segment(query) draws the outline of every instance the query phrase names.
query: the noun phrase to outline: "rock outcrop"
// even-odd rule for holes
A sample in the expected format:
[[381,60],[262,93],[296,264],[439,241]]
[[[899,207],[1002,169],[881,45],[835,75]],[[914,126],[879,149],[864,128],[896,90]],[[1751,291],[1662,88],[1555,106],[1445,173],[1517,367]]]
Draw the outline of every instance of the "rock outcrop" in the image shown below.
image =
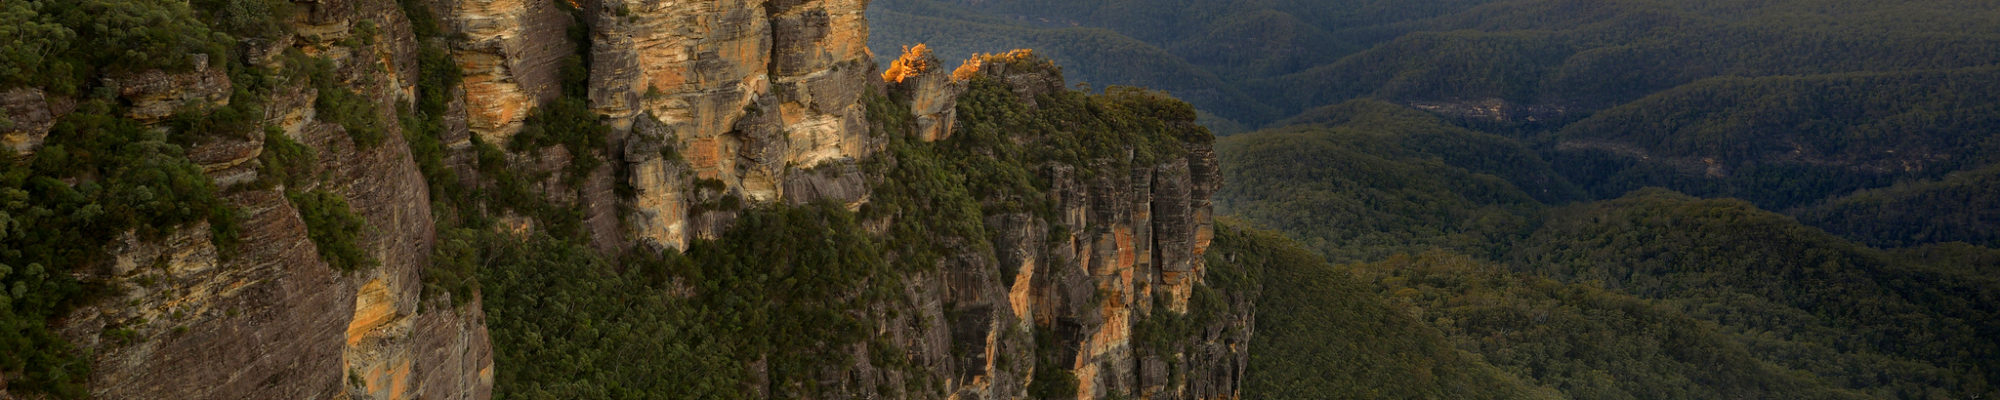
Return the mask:
[[921,141],[934,141],[950,138],[956,117],[956,98],[966,90],[965,82],[978,68],[981,58],[975,57],[957,71],[947,73],[939,67],[940,63],[923,43],[905,49],[905,53],[890,65],[883,75],[892,92],[909,103],[911,113],[916,118],[916,134]]
[[[994,214],[984,218],[991,246],[953,245],[965,252],[943,263],[939,289],[917,304],[941,304],[953,358],[947,394],[960,399],[1003,399],[1028,397],[1037,377],[1069,375],[1076,379],[1076,398],[1210,399],[1235,397],[1247,361],[1252,310],[1251,293],[1204,288],[1205,254],[1214,232],[1211,197],[1222,183],[1209,139],[1187,140],[1178,155],[1152,164],[1136,164],[1129,149],[1110,159],[1042,166],[1050,187],[1043,191],[1054,209],[1048,214],[1028,212]],[[1064,89],[1059,71],[1026,51],[977,57],[951,75],[942,73],[921,47],[913,47],[883,76],[896,98],[910,108],[914,135],[920,141],[950,141],[950,120],[924,120],[937,103],[955,104],[968,79],[989,79],[1002,84],[1023,102]],[[1033,360],[1053,357],[1066,374],[1042,374]],[[1058,145],[1018,133],[1008,138],[1029,148]],[[1198,290],[1215,295],[1204,310],[1190,309]],[[920,342],[906,347],[929,348]]]
[[233,85],[223,68],[211,68],[207,54],[192,55],[193,65],[191,71],[174,73],[158,70],[151,70],[108,79],[106,85],[115,88],[120,98],[130,104],[127,110],[127,117],[144,122],[159,122],[173,115],[183,107],[209,107],[227,104]]
[[[1220,184],[1216,161],[1208,143],[1189,143],[1188,156],[1149,166],[1137,166],[1123,174],[1102,170],[1091,179],[1059,168],[1053,195],[1060,220],[1013,224],[1029,229],[1051,223],[1079,229],[1049,238],[1045,250],[1032,252],[1033,244],[1008,244],[1024,257],[1018,260],[1019,276],[1028,276],[1025,301],[1007,298],[1008,308],[1031,319],[1037,329],[1054,329],[1061,348],[1076,348],[1073,369],[1079,383],[1079,399],[1103,398],[1114,393],[1154,399],[1230,397],[1235,393],[1233,380],[1195,390],[1168,384],[1212,379],[1190,372],[1215,369],[1240,371],[1246,362],[1248,337],[1216,337],[1191,343],[1208,348],[1144,348],[1135,339],[1144,320],[1188,312],[1189,300],[1206,267],[1203,258],[1213,231],[1208,198]],[[1239,304],[1209,331],[1220,332],[1226,324],[1248,329],[1247,302]],[[1022,290],[1017,283],[1008,287],[1010,294]],[[1170,371],[1169,363],[1188,370]]]
[[859,98],[869,87],[870,56],[866,48],[865,0],[728,0],[716,2],[661,2],[630,0],[606,0],[597,5],[591,28],[592,69],[590,95],[592,106],[610,119],[614,129],[631,134],[623,152],[628,167],[637,172],[629,182],[638,198],[630,216],[637,240],[681,249],[691,237],[688,182],[721,181],[728,192],[757,204],[787,199],[788,175],[828,163],[864,158],[872,151]]
[[[360,144],[323,105],[322,85],[288,82],[263,99],[263,124],[318,154],[301,187],[268,186],[262,135],[197,141],[187,152],[243,215],[241,244],[218,249],[203,226],[158,239],[131,235],[109,248],[115,262],[78,271],[82,278],[126,289],[73,310],[57,327],[64,337],[93,353],[91,389],[99,398],[487,399],[493,393],[496,366],[477,295],[466,305],[423,289],[437,231],[432,188],[405,138],[398,104],[417,100],[423,46],[447,46],[464,79],[449,94],[434,128],[444,165],[466,186],[484,185],[487,156],[473,142],[508,145],[538,106],[581,91],[611,129],[602,149],[551,148],[500,155],[553,205],[581,208],[582,223],[601,252],[664,251],[727,232],[742,207],[834,202],[855,211],[872,201],[870,165],[893,139],[871,130],[869,96],[888,93],[919,141],[950,145],[969,79],[995,79],[1033,108],[1037,97],[1066,90],[1059,71],[1024,52],[984,57],[982,63],[947,73],[927,53],[913,59],[925,64],[885,84],[869,60],[864,0],[579,1],[565,5],[539,0],[440,0],[415,2],[445,22],[443,38],[422,44],[397,2],[356,0],[300,0],[292,36],[244,41],[245,60],[281,69],[291,51],[332,61],[332,87],[365,97],[387,131],[379,144]],[[1075,398],[1234,399],[1246,360],[1251,308],[1247,293],[1206,290],[1204,257],[1213,225],[1209,198],[1221,182],[1209,142],[1189,139],[1173,157],[1140,164],[1129,154],[1072,165],[1037,166],[1051,212],[1001,212],[983,216],[986,238],[935,238],[956,253],[944,255],[936,268],[904,276],[900,303],[869,305],[884,318],[849,362],[830,362],[821,373],[829,397],[993,399],[1026,398],[1044,375],[1075,378]],[[191,72],[146,71],[112,80],[132,119],[159,124],[175,114],[227,105],[234,85],[226,71],[198,63]],[[339,195],[366,224],[358,241],[375,265],[348,271],[325,262],[286,192],[316,190]],[[31,88],[0,92],[5,146],[29,153],[72,103]],[[564,87],[564,64],[585,62],[578,49],[587,49],[588,88]],[[501,214],[498,230],[541,230],[533,216]],[[550,175],[586,158],[609,162],[566,179]],[[908,360],[870,364],[884,343],[900,348]],[[877,235],[920,214],[864,223]],[[742,359],[754,376],[764,362]]]
[[10,89],[0,93],[0,116],[5,121],[0,121],[0,145],[18,154],[28,154],[39,148],[58,118],[74,110],[75,101],[59,97],[53,97],[36,88],[23,87]]

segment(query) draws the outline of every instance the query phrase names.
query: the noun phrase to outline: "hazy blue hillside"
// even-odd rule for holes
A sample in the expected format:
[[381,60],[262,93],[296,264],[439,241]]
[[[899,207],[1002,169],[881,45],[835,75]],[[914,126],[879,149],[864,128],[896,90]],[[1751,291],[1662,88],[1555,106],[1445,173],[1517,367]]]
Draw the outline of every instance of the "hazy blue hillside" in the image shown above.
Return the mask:
[[[2000,5],[1976,1],[1681,1],[1471,0],[1404,2],[1362,0],[1229,2],[1214,0],[1182,0],[1157,2],[990,0],[986,1],[882,0],[871,5],[878,58],[904,43],[929,42],[947,57],[1025,47],[1047,48],[1077,76],[1102,84],[1137,84],[1171,91],[1220,116],[1254,128],[1309,109],[1360,97],[1377,97],[1399,102],[1500,99],[1519,104],[1547,104],[1580,113],[1605,108],[1708,77],[1784,75],[1974,67],[2000,61]],[[1163,57],[1133,58],[1128,55],[1162,53]],[[1108,56],[1109,63],[1090,62]]]

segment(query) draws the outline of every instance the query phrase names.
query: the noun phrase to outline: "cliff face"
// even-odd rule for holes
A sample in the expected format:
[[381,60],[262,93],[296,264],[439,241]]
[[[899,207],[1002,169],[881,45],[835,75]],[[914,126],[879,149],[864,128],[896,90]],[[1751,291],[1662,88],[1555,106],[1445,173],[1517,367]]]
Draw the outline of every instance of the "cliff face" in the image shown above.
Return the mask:
[[[611,127],[600,148],[505,154],[503,160],[531,174],[530,189],[558,206],[580,208],[585,230],[605,254],[687,248],[690,241],[717,237],[732,227],[741,207],[799,205],[828,201],[860,211],[884,177],[867,166],[895,162],[868,101],[887,93],[919,141],[950,146],[968,78],[999,81],[1027,104],[1065,87],[1055,71],[994,65],[952,73],[930,68],[908,82],[883,83],[866,48],[865,0],[585,1],[564,5],[542,0],[445,0],[409,2],[441,21],[443,36],[419,40],[407,9],[385,0],[304,1],[286,21],[294,32],[274,41],[245,41],[240,52],[252,64],[283,70],[298,55],[331,61],[331,84],[288,84],[271,92],[256,123],[317,153],[297,187],[270,186],[269,143],[260,135],[199,141],[187,152],[241,213],[241,244],[217,249],[207,229],[191,228],[161,239],[129,234],[109,248],[115,262],[78,271],[81,279],[126,289],[72,310],[57,331],[92,354],[90,390],[98,398],[486,399],[494,389],[495,365],[479,297],[464,305],[425,290],[438,230],[436,180],[428,183],[411,122],[436,117],[443,162],[464,184],[496,186],[476,141],[504,147],[525,129],[539,108],[568,94],[587,93],[588,107]],[[1204,255],[1213,230],[1209,197],[1220,183],[1208,138],[1180,142],[1172,157],[1136,163],[1130,155],[1033,166],[1051,184],[1041,195],[1054,212],[994,211],[982,215],[987,237],[959,238],[934,270],[903,277],[904,299],[874,331],[874,341],[900,347],[911,369],[876,368],[867,346],[857,347],[857,363],[830,363],[822,375],[859,397],[998,399],[1029,397],[1036,388],[1056,388],[1057,397],[1181,399],[1234,398],[1247,354],[1251,307],[1244,292],[1207,289]],[[163,127],[184,105],[225,106],[236,83],[221,69],[200,65],[191,71],[148,71],[107,80],[129,107],[127,117]],[[285,193],[324,190],[346,201],[365,225],[356,241],[374,265],[345,271],[326,262],[300,210]],[[5,146],[32,152],[74,101],[22,87],[0,93]],[[330,108],[322,90],[353,91],[382,124],[379,143],[360,142],[350,117]],[[464,79],[450,88],[422,88],[424,46],[444,47]],[[410,117],[406,105],[437,89],[446,94],[443,115]],[[528,232],[544,228],[531,216],[502,214],[499,229]],[[570,180],[548,175],[587,158],[609,161]],[[588,64],[587,87],[564,87],[565,64]],[[928,215],[905,213],[869,223],[875,233]],[[1022,146],[1056,147],[1062,143],[1026,137]],[[1075,381],[1073,388],[1037,379]]]
[[561,94],[560,75],[564,58],[575,53],[575,45],[566,36],[572,20],[554,1],[530,0],[455,0],[436,3],[446,17],[449,29],[458,35],[453,47],[453,57],[465,76],[463,83],[466,105],[465,115],[469,130],[492,143],[504,143],[505,139],[519,131],[532,108],[544,102],[553,100]]
[[[871,58],[866,49],[865,0],[673,2],[606,0],[592,6],[590,99],[593,108],[609,118],[614,129],[626,135],[622,161],[635,171],[627,181],[637,192],[630,216],[636,240],[682,249],[691,238],[714,233],[719,227],[702,225],[713,218],[690,214],[690,204],[704,197],[735,196],[754,202],[807,201],[822,195],[847,203],[859,202],[861,190],[852,186],[794,193],[790,189],[815,184],[802,182],[801,170],[852,162],[871,153],[860,97],[868,87]],[[698,193],[689,190],[697,180],[723,182],[720,192]]]
[[[975,145],[991,138],[954,138],[957,120],[970,115],[986,123],[1014,127],[994,116],[1023,112],[1075,112],[1080,110],[1038,110],[1037,97],[1066,94],[1060,72],[1028,51],[978,56],[948,74],[923,46],[911,47],[882,75],[900,113],[906,113],[912,138],[939,148],[968,148],[971,154],[951,153],[943,156],[998,157],[997,163],[1023,165],[1049,182],[1047,189],[982,198],[989,246],[955,245],[962,252],[941,265],[940,290],[917,304],[937,304],[946,321],[953,362],[950,397],[999,399],[1054,395],[1067,398],[1068,386],[1056,385],[1057,394],[1038,387],[1036,379],[1075,379],[1075,398],[1232,399],[1245,364],[1253,310],[1249,288],[1205,285],[1207,248],[1214,232],[1210,198],[1221,183],[1211,141],[1204,132],[1195,138],[1169,139],[1165,158],[1145,160],[1135,156],[1142,144],[1114,144],[1106,157],[1043,162],[1019,152],[1064,152],[1078,132],[1001,131],[1003,144]],[[963,102],[974,79],[994,83],[999,98],[988,96],[971,106]],[[1048,212],[1004,211],[1009,203],[1034,202],[1016,195],[1046,198]],[[995,111],[993,101],[1018,102],[1024,111]],[[1172,135],[1164,132],[1145,132],[1133,136]],[[1191,120],[1166,123],[1192,127]],[[1070,122],[1089,126],[1088,117]],[[1053,363],[1023,362],[1051,358]]]
[[[267,48],[247,49],[255,63],[281,69],[276,53],[291,50],[332,60],[334,87],[355,91],[390,126],[381,143],[361,146],[314,101],[320,95],[312,85],[296,84],[272,92],[256,122],[312,149],[318,162],[300,167],[318,177],[303,188],[266,188],[253,184],[262,177],[259,159],[267,149],[263,135],[206,139],[189,148],[188,155],[225,193],[242,218],[239,245],[218,250],[205,227],[184,228],[171,237],[149,240],[130,234],[108,248],[115,262],[77,272],[84,280],[124,289],[73,310],[56,327],[68,340],[93,354],[89,384],[93,398],[238,398],[485,399],[491,387],[492,357],[478,303],[461,305],[420,297],[420,273],[429,262],[433,237],[430,195],[391,112],[415,90],[415,43],[403,13],[391,2],[324,0],[303,4],[290,21],[297,33]],[[226,105],[233,84],[221,68],[201,63],[188,72],[147,71],[106,80],[129,105],[127,117],[158,124],[185,104]],[[342,272],[322,260],[298,211],[282,191],[325,190],[343,198],[368,227],[358,240],[375,267]],[[38,117],[62,112],[62,101],[22,95],[8,95],[10,113],[21,108]],[[343,45],[363,24],[375,28],[364,46]],[[30,118],[28,128],[44,119]]]
[[[1204,273],[1206,248],[1214,230],[1209,197],[1221,183],[1209,142],[1186,142],[1186,155],[1150,165],[1132,165],[1128,171],[1103,167],[1122,164],[1107,159],[1080,166],[1056,166],[1049,171],[1057,219],[1045,220],[1025,213],[990,216],[987,223],[1005,233],[995,244],[999,265],[1018,269],[1013,282],[1000,282],[991,310],[1011,312],[991,319],[1016,322],[1031,334],[1048,331],[1078,382],[1078,399],[1104,398],[1115,394],[1154,399],[1229,398],[1236,393],[1234,378],[1246,364],[1250,308],[1246,297],[1227,305],[1225,313],[1193,331],[1196,335],[1158,338],[1162,341],[1148,348],[1136,339],[1143,324],[1150,319],[1173,318],[1189,312],[1190,298]],[[1039,79],[1019,75],[1040,73],[994,70],[990,74],[1019,93],[1036,89],[1017,84]],[[981,309],[989,298],[955,299],[962,309]],[[984,398],[1016,398],[1005,391],[995,390]],[[995,323],[994,336],[1009,326]],[[1224,334],[1232,325],[1240,335]],[[1023,374],[1012,381],[1029,381]],[[1052,226],[1070,227],[1067,233]]]

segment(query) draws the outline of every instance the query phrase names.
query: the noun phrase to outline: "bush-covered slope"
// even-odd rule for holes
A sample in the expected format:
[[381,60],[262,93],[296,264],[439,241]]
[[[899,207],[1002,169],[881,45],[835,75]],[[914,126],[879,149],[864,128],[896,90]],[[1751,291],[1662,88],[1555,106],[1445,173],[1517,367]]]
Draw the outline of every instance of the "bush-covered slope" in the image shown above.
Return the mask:
[[1646,186],[1665,186],[1695,195],[1744,198],[1769,209],[1786,209],[1864,188],[1883,186],[1899,178],[1925,178],[1993,163],[2000,149],[2000,69],[1982,67],[1958,70],[1779,77],[1711,79],[1669,90],[1601,112],[1566,127],[1555,137],[1558,153],[1552,156],[1567,175],[1603,198]]
[[1252,345],[1254,349],[1245,385],[1243,398],[1302,399],[1307,398],[1340,399],[1398,398],[1413,399],[1560,399],[1555,392],[1529,384],[1455,348],[1445,336],[1403,310],[1391,306],[1347,272],[1327,264],[1321,258],[1275,233],[1260,231],[1227,221],[1219,225],[1209,260],[1215,264],[1241,267],[1258,275],[1265,286],[1258,301],[1259,317]]
[[1526,233],[1543,204],[1537,200],[1563,201],[1577,197],[1577,191],[1550,171],[1546,163],[1511,139],[1457,128],[1425,114],[1380,102],[1355,102],[1327,109],[1306,120],[1315,124],[1222,138],[1218,147],[1227,184],[1218,196],[1221,211],[1284,231],[1337,262],[1373,260],[1395,253],[1437,246],[1482,254],[1502,238]]
[[[1983,280],[1950,280],[1951,274],[1914,266],[1887,253],[1858,245],[1740,201],[1697,199],[1670,192],[1649,189],[1619,199],[1558,210],[1541,230],[1514,248],[1509,260],[1523,270],[1571,282],[1592,282],[1610,289],[1670,301],[1692,316],[1724,324],[1733,332],[1749,334],[1751,348],[1785,366],[1813,372],[1840,384],[1881,394],[1909,396],[1940,388],[1960,393],[1987,393],[2000,353],[1993,333],[2000,331],[1984,293],[2000,289]],[[1930,292],[1949,292],[1955,295],[1933,296]]]
[[[1379,263],[1354,266],[1380,293],[1449,335],[1456,345],[1533,384],[1545,385],[1580,398],[1702,398],[1741,393],[1765,393],[1771,396],[1920,398],[1930,396],[1992,395],[1993,366],[2000,288],[1991,277],[1995,250],[1960,244],[1888,251],[1869,248],[1739,200],[1702,200],[1660,189],[1642,190],[1615,200],[1563,205],[1524,194],[1540,178],[1563,181],[1534,154],[1505,139],[1449,127],[1426,115],[1383,103],[1353,103],[1298,117],[1299,126],[1223,138],[1220,148],[1230,186],[1218,194],[1228,213],[1278,229],[1332,260]],[[1453,132],[1464,150],[1416,139],[1422,132]],[[1504,161],[1481,163],[1457,159],[1451,154],[1481,154]],[[1437,249],[1468,256],[1425,253]]]
[[1351,270],[1365,282],[1373,283],[1381,296],[1447,333],[1460,348],[1483,356],[1486,361],[1533,382],[1553,387],[1572,398],[1588,399],[1843,398],[1868,398],[1858,393],[1842,390],[1810,374],[1774,366],[1722,331],[1716,324],[1696,319],[1664,305],[1587,284],[1565,284],[1552,279],[1513,273],[1505,265],[1442,251],[1433,251],[1414,256],[1400,254],[1379,262],[1355,265]]
[[2000,247],[2000,168],[1989,167],[1953,174],[1941,179],[1899,184],[1884,188],[1863,191],[1825,201],[1794,212],[1802,222],[1871,245],[1891,247],[1941,242],[1964,242],[1990,247]]

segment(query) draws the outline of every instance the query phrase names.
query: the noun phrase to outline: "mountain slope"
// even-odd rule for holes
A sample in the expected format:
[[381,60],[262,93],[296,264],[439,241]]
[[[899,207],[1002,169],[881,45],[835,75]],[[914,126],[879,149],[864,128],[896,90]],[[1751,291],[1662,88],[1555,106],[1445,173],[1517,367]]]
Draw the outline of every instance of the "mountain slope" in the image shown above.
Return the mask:
[[1554,138],[1557,154],[1551,156],[1574,179],[1600,196],[1612,196],[1644,186],[1663,186],[1697,195],[1740,197],[1771,209],[1786,209],[1864,188],[1884,186],[1897,179],[1926,178],[1991,164],[2000,148],[2000,118],[2000,69],[1985,67],[1955,70],[1748,78],[1718,78],[1682,86],[1598,113],[1563,128]]
[[[1811,371],[1847,386],[1900,396],[1924,392],[1923,385],[1965,393],[1991,392],[1996,348],[1990,333],[2000,330],[1988,316],[1993,306],[1979,293],[1995,290],[1987,280],[1951,281],[1947,276],[1799,224],[1789,218],[1733,200],[1702,200],[1656,190],[1636,192],[1623,198],[1557,211],[1543,228],[1515,248],[1508,260],[1524,270],[1571,282],[1595,282],[1607,288],[1648,298],[1672,300],[1688,314],[1757,336],[1747,342],[1755,350],[1788,367]],[[1927,291],[1966,293],[1971,304],[1918,295]],[[1898,371],[1897,377],[1884,379],[1878,371]]]
[[1276,227],[1329,259],[1368,263],[1347,267],[1373,283],[1377,292],[1448,335],[1455,345],[1532,384],[1547,385],[1575,397],[1694,398],[1762,391],[1778,396],[1910,398],[1991,394],[1992,311],[1999,305],[1993,280],[1976,276],[1991,267],[1990,249],[1959,245],[1888,251],[1868,248],[1738,200],[1702,200],[1660,189],[1640,190],[1619,199],[1566,205],[1545,203],[1525,194],[1522,186],[1564,179],[1532,152],[1502,137],[1459,132],[1464,148],[1504,163],[1459,160],[1430,141],[1405,139],[1460,131],[1428,116],[1386,103],[1351,103],[1296,120],[1304,125],[1223,138],[1223,173],[1234,184],[1218,194],[1225,210],[1253,222]]
[[1479,253],[1493,251],[1487,247],[1505,236],[1524,234],[1543,207],[1539,200],[1564,201],[1578,195],[1535,154],[1510,139],[1451,126],[1434,117],[1386,103],[1356,102],[1323,110],[1320,117],[1304,120],[1322,123],[1226,137],[1219,143],[1224,175],[1232,184],[1222,190],[1219,205],[1223,211],[1283,231],[1338,263],[1373,260],[1395,253],[1439,247]]
[[1252,346],[1258,349],[1252,356],[1243,396],[1261,398],[1372,398],[1537,399],[1560,398],[1555,392],[1528,384],[1452,346],[1445,336],[1374,295],[1360,281],[1278,235],[1226,223],[1219,225],[1212,254],[1216,263],[1241,265],[1258,276],[1265,285],[1259,303],[1260,316]]
[[1690,399],[1740,397],[1763,398],[1870,398],[1835,386],[1812,375],[1779,367],[1762,359],[1715,324],[1691,317],[1670,307],[1587,284],[1566,284],[1551,279],[1514,273],[1503,265],[1438,250],[1416,255],[1396,255],[1379,262],[1351,266],[1354,274],[1378,288],[1380,295],[1445,332],[1462,349],[1485,356],[1485,360],[1529,381],[1549,386],[1573,398],[1635,398]]
[[1792,212],[1803,222],[1861,242],[1884,247],[1906,246],[1940,242],[1964,242],[1989,247],[2000,247],[2000,225],[2000,191],[2000,168],[1989,167],[1948,175],[1941,179],[1899,184],[1884,188],[1867,190],[1832,199]]

